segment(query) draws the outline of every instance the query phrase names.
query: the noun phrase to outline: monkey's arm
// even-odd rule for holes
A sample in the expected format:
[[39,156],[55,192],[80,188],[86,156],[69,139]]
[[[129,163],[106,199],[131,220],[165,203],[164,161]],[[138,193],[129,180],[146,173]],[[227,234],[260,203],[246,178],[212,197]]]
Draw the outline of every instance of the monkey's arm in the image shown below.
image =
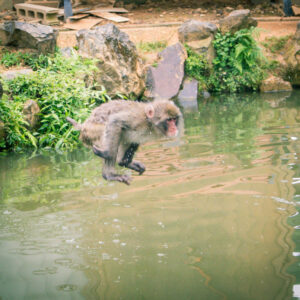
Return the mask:
[[[121,145],[123,149],[122,148],[121,158],[118,163],[119,163],[119,165],[133,170],[139,173],[139,175],[142,175],[143,174],[145,170],[145,166],[140,162],[136,161],[133,161],[133,157],[139,146],[139,144],[131,143],[128,148],[128,145],[126,150],[126,148],[125,145]],[[125,152],[124,150],[125,148]]]

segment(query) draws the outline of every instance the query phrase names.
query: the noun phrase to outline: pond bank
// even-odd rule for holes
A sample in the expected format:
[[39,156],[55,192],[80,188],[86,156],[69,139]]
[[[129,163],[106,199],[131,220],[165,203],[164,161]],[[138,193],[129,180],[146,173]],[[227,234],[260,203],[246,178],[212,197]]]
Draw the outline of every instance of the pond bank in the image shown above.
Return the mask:
[[[167,41],[169,46],[170,45],[178,42],[177,30],[182,24],[182,22],[171,22],[173,23],[150,24],[118,25],[121,30],[127,33],[132,41],[136,44],[143,42]],[[297,24],[300,20],[300,17],[292,17],[288,18],[276,17],[262,17],[260,18],[255,18],[258,22],[258,28],[262,29],[260,33],[262,39],[272,36],[283,36],[293,34],[296,32]],[[57,41],[58,47],[64,48],[65,47],[72,47],[76,46],[76,31],[59,31],[58,39]],[[209,21],[216,24],[217,20],[216,20]]]

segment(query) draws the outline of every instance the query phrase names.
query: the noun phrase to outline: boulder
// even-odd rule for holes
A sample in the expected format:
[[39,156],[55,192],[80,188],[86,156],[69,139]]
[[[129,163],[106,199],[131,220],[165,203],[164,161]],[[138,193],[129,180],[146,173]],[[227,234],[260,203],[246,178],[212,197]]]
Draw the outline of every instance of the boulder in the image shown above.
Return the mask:
[[27,100],[24,105],[23,112],[24,118],[27,123],[28,123],[28,127],[33,130],[33,129],[37,128],[38,123],[40,118],[39,117],[40,109],[37,103],[33,100]]
[[190,20],[183,23],[180,27],[178,31],[179,41],[183,44],[188,45],[191,49],[197,53],[204,55],[208,62],[211,64],[215,56],[213,44],[212,44],[217,28],[215,24],[207,22],[203,22],[195,20]]
[[24,68],[26,69],[11,70],[0,73],[1,77],[7,80],[11,80],[19,76],[25,75],[29,75],[33,73],[33,70],[29,68]]
[[0,42],[3,46],[7,45],[12,41],[12,37],[15,29],[15,22],[6,22],[1,24],[0,25]]
[[260,91],[263,92],[270,92],[287,91],[291,91],[292,89],[291,83],[284,80],[278,77],[272,76],[271,76],[261,82]]
[[157,99],[170,99],[174,97],[178,94],[184,75],[184,63],[187,56],[185,49],[179,42],[173,45],[166,48],[158,55],[160,60],[158,63],[157,67],[150,66],[147,71],[147,76],[146,80],[147,90],[146,96],[150,98]]
[[178,96],[178,100],[180,104],[184,109],[188,109],[197,110],[198,108],[197,95],[198,97],[198,81],[194,79],[190,80],[191,79],[185,79],[183,85],[183,89],[179,92]]
[[56,31],[50,26],[43,25],[39,24],[32,24],[24,22],[13,21],[0,24],[0,38],[2,42],[2,45],[9,46],[15,46],[21,48],[28,48],[37,49],[41,53],[45,54],[50,53],[54,53],[56,45],[56,41],[57,35]]
[[236,10],[232,12],[226,17],[225,18],[220,20],[219,23],[219,30],[220,30],[222,34],[224,34],[228,32],[234,33],[239,30],[246,28],[250,28],[252,26],[256,27],[258,22],[251,17],[250,16],[250,10],[248,9],[244,9],[242,10]]
[[96,30],[80,30],[76,35],[78,46],[78,53],[84,57],[95,58],[99,60],[98,69],[94,74],[95,80],[99,89],[103,86],[105,87],[109,95],[113,97],[117,96],[118,94],[131,95],[138,97],[142,94],[145,88],[144,74],[143,69],[142,62],[139,56],[135,45],[129,40],[129,36],[125,33],[121,31],[113,24],[107,24],[107,25],[96,27]]

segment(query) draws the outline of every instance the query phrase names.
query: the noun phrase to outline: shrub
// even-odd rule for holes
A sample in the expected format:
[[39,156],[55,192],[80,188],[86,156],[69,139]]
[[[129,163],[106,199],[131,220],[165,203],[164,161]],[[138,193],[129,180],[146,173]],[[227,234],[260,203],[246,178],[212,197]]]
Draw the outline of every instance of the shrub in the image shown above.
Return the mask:
[[212,92],[238,92],[250,90],[256,90],[264,77],[264,71],[262,67],[262,62],[264,59],[261,51],[257,43],[253,37],[253,29],[243,29],[233,34],[230,33],[222,34],[220,32],[216,34],[213,44],[215,50],[216,56],[213,61],[211,70],[202,55],[195,54],[187,46],[188,58],[186,62],[185,69],[187,75],[196,79],[206,86],[206,88]]
[[221,33],[217,33],[213,42],[216,53],[216,57],[213,62],[214,74],[210,77],[209,86],[210,90],[221,92],[238,92],[248,90],[256,90],[264,77],[264,73],[261,67],[261,63],[263,59],[262,53],[257,43],[253,37],[253,29],[243,29],[233,34],[229,33],[222,35]]
[[[72,149],[78,146],[78,132],[74,131],[69,123],[65,120],[68,115],[80,121],[84,120],[95,106],[108,99],[105,90],[99,91],[95,91],[90,87],[86,87],[83,79],[85,74],[93,71],[94,65],[92,61],[86,61],[75,55],[71,58],[66,58],[57,52],[54,57],[44,56],[40,56],[35,59],[30,59],[30,63],[34,64],[37,70],[32,76],[21,76],[5,83],[4,88],[8,95],[4,96],[0,104],[0,119],[4,122],[5,126],[6,137],[4,143],[0,147],[17,151],[28,148],[54,148],[58,150]],[[41,109],[40,116],[40,125],[34,132],[30,132],[24,119],[22,113],[23,105],[28,99],[32,99],[36,101]]]
[[186,44],[185,47],[187,51],[188,57],[185,62],[185,74],[186,74],[190,77],[194,78],[200,82],[205,82],[210,73],[209,66],[207,61],[204,56],[197,53],[192,50],[191,50]]

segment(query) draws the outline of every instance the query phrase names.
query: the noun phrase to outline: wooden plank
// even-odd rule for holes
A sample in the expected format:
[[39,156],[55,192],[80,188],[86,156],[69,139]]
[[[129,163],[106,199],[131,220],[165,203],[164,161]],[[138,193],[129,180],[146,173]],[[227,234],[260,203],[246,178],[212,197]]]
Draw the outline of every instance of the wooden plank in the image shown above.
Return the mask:
[[89,14],[80,14],[73,16],[69,17],[69,19],[74,20],[79,20],[89,16]]
[[[81,9],[73,9],[73,15],[79,14],[81,13],[85,13],[89,10],[91,9],[89,8],[83,8]],[[59,9],[58,16],[63,16],[64,14],[64,9]]]
[[31,10],[39,12],[48,13],[58,13],[59,11],[59,9],[46,6],[30,4],[26,3],[19,3],[21,4],[16,4],[15,7],[17,9]]
[[123,8],[109,7],[101,7],[103,8],[99,8],[87,11],[87,13],[95,13],[93,12],[98,13],[104,12],[119,13],[128,13],[129,11]]
[[56,8],[58,8],[59,4],[59,1],[57,0],[27,0],[25,3],[37,5],[46,6]]
[[300,15],[300,8],[296,6],[292,6],[292,9],[294,13],[296,16],[299,15]]
[[94,26],[102,22],[102,20],[98,18],[85,18],[87,19],[83,19],[75,21],[70,21],[65,24],[64,23],[64,28],[76,30],[86,29],[90,29]]
[[129,18],[127,18],[120,16],[119,15],[107,12],[103,12],[99,13],[100,12],[96,13],[95,12],[91,13],[91,14],[101,18],[109,20],[115,22],[119,23],[124,22],[128,22],[129,20]]

